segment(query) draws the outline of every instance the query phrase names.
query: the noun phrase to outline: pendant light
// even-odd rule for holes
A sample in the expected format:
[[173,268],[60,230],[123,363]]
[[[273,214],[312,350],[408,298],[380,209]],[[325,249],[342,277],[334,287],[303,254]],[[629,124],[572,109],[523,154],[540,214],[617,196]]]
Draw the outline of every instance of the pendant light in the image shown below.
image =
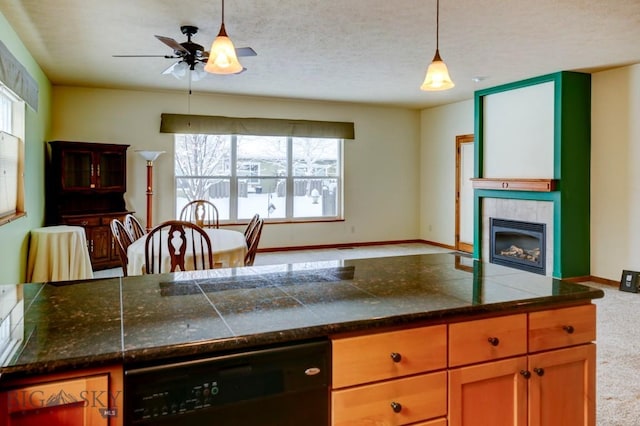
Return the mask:
[[437,0],[437,7],[436,44],[436,51],[433,59],[428,68],[425,79],[420,88],[422,91],[435,91],[446,90],[454,87],[455,85],[451,79],[446,65],[442,60],[439,53],[439,0]]
[[210,50],[208,59],[206,64],[204,70],[210,73],[217,74],[235,74],[242,71],[243,67],[239,62],[237,57],[235,48],[231,40],[226,33],[224,22],[224,0],[222,0],[222,20],[220,30],[218,35],[213,42]]

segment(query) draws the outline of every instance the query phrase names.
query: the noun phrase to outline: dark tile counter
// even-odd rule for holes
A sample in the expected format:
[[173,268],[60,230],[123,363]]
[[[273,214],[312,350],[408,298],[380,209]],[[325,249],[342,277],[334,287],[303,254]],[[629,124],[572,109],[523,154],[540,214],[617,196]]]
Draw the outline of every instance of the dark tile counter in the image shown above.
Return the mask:
[[0,286],[0,312],[2,320],[0,346],[1,373],[38,373],[115,363],[134,363],[237,350],[250,347],[310,339],[338,333],[395,326],[419,322],[447,320],[459,317],[542,308],[603,297],[601,290],[495,265],[476,262],[467,257],[451,254],[433,254],[240,268],[57,283]]

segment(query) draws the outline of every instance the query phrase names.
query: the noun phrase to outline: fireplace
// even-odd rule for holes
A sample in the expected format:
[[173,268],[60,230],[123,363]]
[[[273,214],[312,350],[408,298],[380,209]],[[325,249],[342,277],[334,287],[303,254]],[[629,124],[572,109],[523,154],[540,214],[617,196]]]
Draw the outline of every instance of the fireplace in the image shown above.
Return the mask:
[[490,262],[544,275],[546,274],[546,225],[542,223],[536,223],[501,219],[491,217],[490,222],[490,237],[489,244]]

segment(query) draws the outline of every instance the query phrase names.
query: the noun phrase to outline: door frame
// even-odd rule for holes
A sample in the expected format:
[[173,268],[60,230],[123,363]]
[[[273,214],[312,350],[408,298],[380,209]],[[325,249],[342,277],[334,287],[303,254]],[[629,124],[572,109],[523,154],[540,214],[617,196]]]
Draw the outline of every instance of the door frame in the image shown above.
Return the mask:
[[456,172],[455,195],[455,249],[462,252],[473,253],[473,245],[460,241],[460,199],[461,177],[461,145],[467,143],[474,143],[474,134],[456,135]]

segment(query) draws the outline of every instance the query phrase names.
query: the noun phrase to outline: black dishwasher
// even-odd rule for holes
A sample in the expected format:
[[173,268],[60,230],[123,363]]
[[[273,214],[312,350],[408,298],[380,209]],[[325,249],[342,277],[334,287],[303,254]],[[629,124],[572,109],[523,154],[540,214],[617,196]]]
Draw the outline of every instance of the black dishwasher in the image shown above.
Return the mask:
[[144,366],[125,370],[125,425],[189,425],[279,425],[327,426],[329,421],[330,344],[328,340],[322,340],[200,359],[190,360],[168,364]]

